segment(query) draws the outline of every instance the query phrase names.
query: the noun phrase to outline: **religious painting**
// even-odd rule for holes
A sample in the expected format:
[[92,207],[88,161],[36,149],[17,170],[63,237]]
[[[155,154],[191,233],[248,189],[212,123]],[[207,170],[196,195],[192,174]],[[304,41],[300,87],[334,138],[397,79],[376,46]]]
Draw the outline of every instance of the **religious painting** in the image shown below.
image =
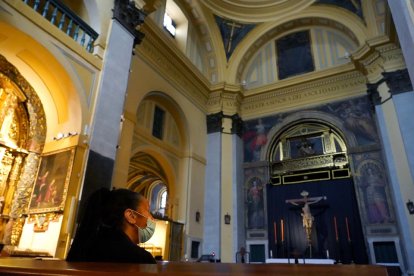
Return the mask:
[[289,34],[281,38],[276,41],[277,60],[278,66],[278,76],[280,80],[285,79],[292,76],[299,75],[304,73],[311,72],[315,70],[311,48],[310,34],[309,31],[302,31],[290,34]]
[[73,148],[47,154],[41,157],[40,163],[33,189],[29,206],[29,213],[40,213],[63,210],[72,169],[75,149]]
[[386,177],[384,174],[385,170],[382,165],[374,160],[367,160],[361,164],[358,170],[360,177],[360,188],[362,189],[364,197],[366,212],[366,216],[368,223],[373,224],[379,224],[394,222],[394,220],[388,204],[387,195],[387,182]]
[[307,137],[303,136],[301,137],[297,137],[289,139],[290,153],[291,158],[303,158],[316,155],[324,155],[323,140],[321,136]]
[[259,118],[250,122],[246,122],[242,138],[244,142],[244,158],[246,162],[253,161],[257,161],[261,159],[261,152],[262,148],[268,143],[267,134],[268,133],[273,124],[273,118],[269,118],[272,119],[268,121],[263,118]]
[[328,104],[321,108],[321,110],[332,114],[339,117],[344,123],[344,127],[348,131],[354,135],[359,145],[366,145],[379,142],[379,138],[377,132],[376,125],[372,117],[371,111],[372,107],[367,97],[361,97],[361,98],[349,100],[337,103],[332,103]]
[[247,194],[248,216],[247,220],[249,229],[264,229],[264,211],[263,184],[261,179],[257,177],[253,177],[248,181],[247,188],[248,186]]

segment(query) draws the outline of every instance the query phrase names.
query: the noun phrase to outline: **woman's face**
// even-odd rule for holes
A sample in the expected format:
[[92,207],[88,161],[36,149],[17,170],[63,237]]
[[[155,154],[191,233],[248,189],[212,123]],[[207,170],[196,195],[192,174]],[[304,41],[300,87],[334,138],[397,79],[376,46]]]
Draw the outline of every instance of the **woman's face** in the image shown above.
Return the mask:
[[151,213],[150,212],[149,201],[146,199],[144,199],[138,207],[136,211],[138,214],[137,218],[136,219],[136,225],[141,228],[145,228],[147,224],[147,220],[148,218],[152,219]]

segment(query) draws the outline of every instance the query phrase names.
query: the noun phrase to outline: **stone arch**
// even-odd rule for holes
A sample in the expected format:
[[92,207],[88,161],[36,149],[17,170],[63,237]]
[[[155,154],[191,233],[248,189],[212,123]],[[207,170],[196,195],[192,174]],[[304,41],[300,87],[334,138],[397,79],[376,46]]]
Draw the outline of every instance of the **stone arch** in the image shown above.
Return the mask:
[[[183,176],[181,170],[183,163],[183,158],[190,149],[189,140],[189,135],[187,121],[184,112],[177,102],[172,97],[161,91],[151,91],[144,96],[137,107],[136,119],[137,125],[135,128],[132,144],[132,150],[129,169],[130,169],[129,176],[133,174],[131,172],[134,168],[132,163],[134,158],[138,155],[144,154],[158,164],[160,174],[155,172],[158,170],[153,170],[152,175],[155,176],[153,183],[156,179],[160,179],[166,184],[168,193],[168,203],[170,210],[165,214],[174,218],[173,204],[176,204],[177,192],[177,186],[180,180]],[[176,136],[179,141],[175,144],[168,140],[155,138],[151,134],[151,125],[153,118],[153,108],[158,105],[167,112],[168,118],[172,118],[173,122],[169,120],[170,126],[177,126],[166,131],[174,134],[173,128],[177,130]],[[132,178],[128,176],[128,186],[132,185]],[[140,130],[137,130],[138,125]]]
[[[127,188],[135,191],[140,192],[146,196],[150,194],[151,185],[161,182],[166,185],[168,193],[168,204],[171,206],[170,200],[175,197],[176,177],[177,179],[176,171],[170,159],[163,153],[156,150],[151,145],[147,145],[135,148],[131,154],[129,173],[128,177]],[[166,215],[173,215],[168,213],[170,212],[166,210]]]
[[308,21],[307,25],[301,27],[311,26],[317,22],[323,22],[328,23],[333,26],[337,26],[341,31],[345,33],[360,46],[364,44],[369,35],[369,31],[362,21],[358,16],[334,7],[311,7],[298,14],[286,17],[276,23],[272,22],[264,23],[252,30],[235,50],[230,58],[227,71],[229,72],[228,81],[238,83],[247,63],[258,49],[270,40],[289,30],[289,26],[294,25],[295,22]]
[[16,27],[0,21],[0,34],[3,38],[2,50],[2,54],[20,73],[25,78],[32,88],[40,104],[44,106],[44,114],[46,130],[43,138],[43,142],[53,140],[53,137],[59,132],[68,132],[68,131],[81,133],[82,124],[84,124],[88,118],[88,105],[87,94],[90,92],[84,90],[93,88],[83,85],[81,79],[72,62],[78,62],[73,58],[63,53],[48,40],[39,42],[27,34],[31,31],[28,29],[21,31]]
[[[189,141],[188,130],[187,132],[188,127],[187,120],[185,115],[183,111],[177,102],[170,96],[163,92],[159,91],[151,91],[144,97],[141,103],[146,100],[149,100],[160,103],[172,116],[177,124],[180,136],[182,140],[181,143],[181,150],[183,151],[188,150]],[[137,110],[138,112],[139,106]]]
[[26,150],[39,153],[43,151],[45,141],[46,133],[46,119],[44,109],[42,104],[36,92],[26,79],[22,76],[15,66],[12,65],[4,56],[0,55],[0,73],[8,79],[20,89],[23,93],[27,99],[26,105],[29,118],[28,135],[28,143],[25,148]]
[[337,131],[341,135],[345,142],[348,148],[357,146],[357,141],[355,135],[347,130],[344,125],[343,121],[336,117],[323,112],[317,111],[301,111],[293,114],[287,117],[282,121],[275,126],[268,132],[267,137],[269,142],[261,149],[260,160],[270,160],[270,149],[272,144],[275,143],[279,136],[286,130],[292,126],[301,122],[311,122],[320,123],[328,126]]

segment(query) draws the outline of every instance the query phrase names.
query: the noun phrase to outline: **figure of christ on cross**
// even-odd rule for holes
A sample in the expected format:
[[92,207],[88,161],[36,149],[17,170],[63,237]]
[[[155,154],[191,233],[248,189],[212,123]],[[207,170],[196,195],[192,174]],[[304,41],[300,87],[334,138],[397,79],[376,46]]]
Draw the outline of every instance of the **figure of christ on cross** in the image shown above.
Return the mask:
[[228,25],[230,29],[230,33],[228,39],[226,47],[226,53],[229,54],[231,50],[232,46],[232,42],[234,37],[236,28],[238,28],[238,29],[243,27],[243,25],[235,23],[236,22],[227,22],[226,24]]
[[289,203],[298,206],[302,204],[303,204],[302,211],[303,227],[305,228],[307,239],[310,246],[311,243],[311,234],[314,218],[311,213],[309,205],[316,203],[322,200],[326,200],[327,198],[326,196],[314,197],[308,198],[309,192],[305,191],[302,191],[300,195],[304,198],[296,199],[289,199],[284,202]]

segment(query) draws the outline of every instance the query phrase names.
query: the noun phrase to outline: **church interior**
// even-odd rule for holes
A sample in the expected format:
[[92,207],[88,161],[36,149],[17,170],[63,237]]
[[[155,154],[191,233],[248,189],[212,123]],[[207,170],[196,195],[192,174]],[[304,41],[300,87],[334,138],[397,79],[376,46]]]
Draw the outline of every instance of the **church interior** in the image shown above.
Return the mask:
[[414,1],[360,0],[225,0],[2,0],[0,6],[0,241],[3,255],[66,259],[89,194],[100,188],[126,188],[140,193],[149,199],[151,212],[157,220],[156,232],[149,241],[140,245],[160,260],[194,262],[207,254],[210,261],[229,263],[243,262],[267,263],[293,259],[330,260],[334,263],[396,266],[403,275],[414,275],[414,128],[413,112],[414,48]]

